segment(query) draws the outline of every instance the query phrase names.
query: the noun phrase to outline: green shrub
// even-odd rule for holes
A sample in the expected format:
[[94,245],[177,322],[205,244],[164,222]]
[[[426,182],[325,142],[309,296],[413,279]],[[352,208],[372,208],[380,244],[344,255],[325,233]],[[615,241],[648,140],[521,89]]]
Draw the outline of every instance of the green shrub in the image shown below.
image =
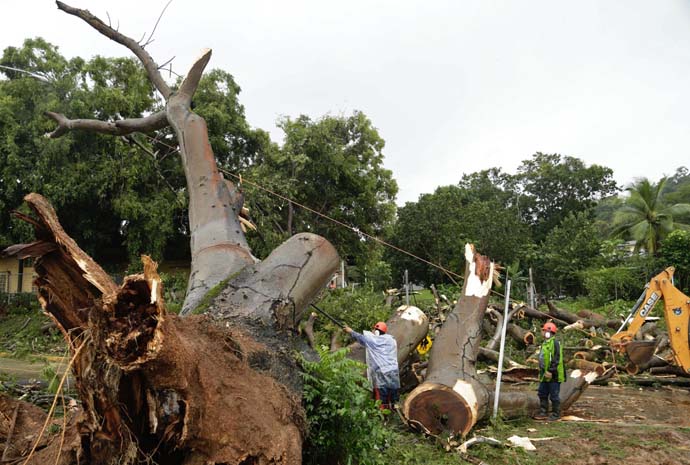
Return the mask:
[[364,385],[363,373],[364,364],[346,358],[347,350],[343,349],[332,353],[321,349],[319,362],[310,362],[302,359],[304,384],[303,399],[309,425],[309,434],[305,443],[304,456],[304,464],[384,464],[381,451],[390,439],[390,434],[385,428],[382,422],[383,414],[371,397],[371,393]]
[[589,297],[593,305],[600,306],[612,300],[635,300],[641,292],[645,283],[641,281],[640,273],[636,270],[630,267],[620,266],[605,268],[594,270],[588,270],[583,273],[583,281]]
[[[385,321],[391,316],[393,309],[385,307],[383,294],[366,289],[335,289],[327,292],[324,297],[316,305],[331,315],[358,331],[371,329],[377,321]],[[336,327],[322,315],[318,317],[316,330],[325,330],[330,333]]]

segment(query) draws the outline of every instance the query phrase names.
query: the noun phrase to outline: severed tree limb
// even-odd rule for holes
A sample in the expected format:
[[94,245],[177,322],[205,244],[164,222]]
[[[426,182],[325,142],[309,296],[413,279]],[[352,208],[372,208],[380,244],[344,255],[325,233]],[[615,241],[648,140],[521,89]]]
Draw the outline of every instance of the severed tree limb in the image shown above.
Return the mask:
[[[489,349],[485,347],[480,347],[478,354],[478,358],[498,363],[499,359],[499,352]],[[503,364],[504,368],[509,368],[512,366],[521,366],[521,365],[508,357],[504,353]]]
[[69,119],[63,115],[58,113],[48,111],[44,114],[57,122],[59,126],[52,132],[45,135],[50,138],[58,138],[72,130],[83,130],[117,136],[120,135],[126,135],[135,132],[150,132],[164,128],[169,125],[167,118],[166,112],[162,111],[146,117],[128,119],[113,121],[104,121],[88,119]]
[[463,291],[453,311],[449,313],[445,322],[431,350],[426,380],[411,392],[403,404],[403,412],[406,418],[421,424],[428,430],[436,434],[444,430],[466,435],[487,412],[488,389],[478,380],[476,372],[476,359],[480,349],[481,331],[481,323],[488,301],[489,294],[493,280],[494,266],[488,258],[476,253],[472,244],[466,244],[465,249],[466,266]]
[[56,2],[58,9],[81,19],[102,34],[112,40],[125,46],[140,60],[146,71],[150,80],[167,102],[172,92],[170,88],[161,75],[158,66],[148,52],[134,40],[120,33],[106,24],[88,11],[72,7],[58,0]]
[[202,73],[210,58],[211,51],[207,49],[196,59],[183,83],[180,90],[170,98],[167,109],[169,121],[176,132],[189,192],[189,220],[192,239],[191,244],[192,263],[187,292],[181,314],[189,314],[199,303],[205,294],[228,276],[236,273],[256,261],[251,252],[238,218],[242,208],[243,197],[232,182],[225,180],[219,172],[208,138],[207,126],[205,120],[190,110],[191,100]]
[[519,326],[508,322],[507,330],[507,334],[511,336],[514,340],[523,345],[529,346],[535,344],[536,339],[534,335],[531,331],[526,330]]

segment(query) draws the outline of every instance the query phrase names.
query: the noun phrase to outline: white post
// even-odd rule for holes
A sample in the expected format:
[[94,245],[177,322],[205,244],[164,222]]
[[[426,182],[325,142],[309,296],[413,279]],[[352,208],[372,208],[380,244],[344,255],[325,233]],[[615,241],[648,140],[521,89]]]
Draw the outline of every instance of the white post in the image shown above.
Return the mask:
[[405,275],[405,289],[406,301],[406,305],[409,306],[409,282],[408,271],[406,268],[405,272],[404,277]]
[[535,289],[533,280],[532,269],[533,268],[529,267],[529,295],[530,307],[536,309],[535,295],[534,291]]
[[508,315],[511,281],[507,279],[505,299],[505,305],[503,323],[501,335],[499,356],[497,377],[494,400],[493,413],[493,418],[496,418],[498,411],[499,399],[504,355],[506,332],[508,321]]
[[341,288],[343,288],[343,290],[346,286],[345,275],[345,267],[344,260],[341,260],[341,269],[340,273],[341,277]]

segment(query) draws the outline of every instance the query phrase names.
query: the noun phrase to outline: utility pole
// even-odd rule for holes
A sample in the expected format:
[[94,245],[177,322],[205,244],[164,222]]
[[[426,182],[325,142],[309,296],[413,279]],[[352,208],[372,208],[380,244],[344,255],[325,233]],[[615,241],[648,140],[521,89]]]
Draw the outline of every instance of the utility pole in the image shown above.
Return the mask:
[[405,291],[406,301],[406,305],[409,306],[409,279],[408,270],[406,269],[404,274],[405,284]]
[[345,273],[345,265],[344,260],[341,260],[341,268],[340,272],[341,280],[341,287],[342,289],[346,288]]

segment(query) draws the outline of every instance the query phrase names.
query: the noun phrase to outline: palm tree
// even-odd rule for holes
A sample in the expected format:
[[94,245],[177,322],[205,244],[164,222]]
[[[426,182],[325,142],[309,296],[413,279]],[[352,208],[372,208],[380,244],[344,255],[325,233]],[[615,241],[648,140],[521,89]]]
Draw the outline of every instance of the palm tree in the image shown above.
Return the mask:
[[656,184],[652,183],[646,178],[642,178],[626,189],[630,194],[622,207],[614,214],[614,228],[612,233],[613,237],[629,238],[635,241],[635,251],[642,249],[646,250],[650,255],[654,255],[658,252],[660,243],[667,234],[676,229],[690,230],[690,225],[674,221],[674,217],[690,214],[690,203],[680,203],[672,205],[665,205],[663,197],[663,190],[668,178],[664,177]]

